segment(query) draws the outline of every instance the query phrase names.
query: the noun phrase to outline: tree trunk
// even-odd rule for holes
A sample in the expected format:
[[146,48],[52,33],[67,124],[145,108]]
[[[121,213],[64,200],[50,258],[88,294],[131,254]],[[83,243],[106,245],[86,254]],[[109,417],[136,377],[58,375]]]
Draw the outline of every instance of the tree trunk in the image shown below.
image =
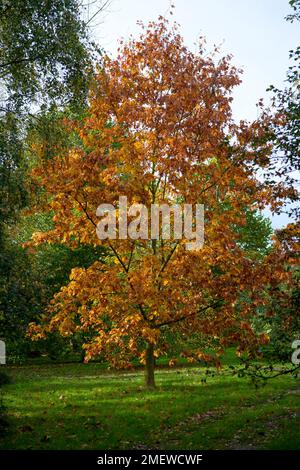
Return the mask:
[[155,367],[154,346],[153,344],[149,343],[148,343],[146,351],[146,355],[145,376],[145,384],[147,388],[155,388],[155,380],[154,373]]

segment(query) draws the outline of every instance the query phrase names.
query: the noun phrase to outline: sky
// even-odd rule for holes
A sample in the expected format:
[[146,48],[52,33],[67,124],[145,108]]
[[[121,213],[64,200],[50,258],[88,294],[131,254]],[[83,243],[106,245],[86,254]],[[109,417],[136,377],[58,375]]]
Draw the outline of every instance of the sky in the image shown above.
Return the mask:
[[[284,86],[286,72],[291,63],[289,59],[289,51],[300,45],[300,26],[299,22],[292,23],[285,21],[284,17],[292,11],[287,0],[175,0],[171,2],[167,0],[112,0],[108,10],[102,16],[101,21],[97,20],[93,26],[93,34],[96,40],[111,56],[115,57],[119,38],[128,39],[131,34],[136,38],[141,31],[136,21],[141,20],[145,23],[157,19],[159,15],[166,15],[170,9],[170,2],[175,5],[173,17],[181,27],[181,33],[187,46],[194,51],[198,50],[196,44],[199,36],[206,36],[208,50],[212,49],[214,44],[221,45],[221,54],[225,55],[229,53],[233,55],[232,63],[237,67],[243,69],[242,84],[234,91],[233,112],[234,118],[251,120],[257,118],[257,111],[256,104],[262,97],[267,105],[271,95],[265,90],[272,84],[280,88]],[[284,215],[272,217],[272,223],[275,228],[285,225],[288,220]]]

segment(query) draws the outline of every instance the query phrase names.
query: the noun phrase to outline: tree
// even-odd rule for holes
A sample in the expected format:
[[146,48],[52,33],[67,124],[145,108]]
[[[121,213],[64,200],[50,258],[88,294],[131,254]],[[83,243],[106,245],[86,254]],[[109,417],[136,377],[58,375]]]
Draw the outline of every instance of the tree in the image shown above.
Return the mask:
[[[88,23],[82,19],[83,8],[80,0],[52,0],[51,2],[43,0],[4,0],[0,6],[0,73],[2,94],[1,99],[1,111],[19,110],[25,106],[31,107],[33,103],[39,106],[43,103],[55,102],[63,105],[72,103],[80,106],[86,102],[86,93],[91,74],[94,55],[98,49],[94,46],[89,37]],[[107,6],[108,2],[98,1],[99,11]]]
[[271,324],[271,354],[277,358],[284,360],[290,359],[291,354],[290,352],[292,341],[299,339],[300,323],[299,311],[300,289],[299,285],[300,275],[299,263],[300,257],[299,255],[300,243],[299,235],[300,221],[288,224],[285,228],[276,231],[277,244],[279,242],[287,254],[288,265],[291,275],[287,284],[283,284],[273,295],[271,300],[273,309],[275,314],[270,320]]
[[[28,203],[24,186],[27,164],[24,154],[26,148],[25,139],[28,120],[34,119],[35,123],[43,118],[36,116],[41,109],[45,113],[49,106],[70,107],[74,110],[81,110],[86,103],[89,84],[93,71],[93,64],[100,51],[90,40],[88,22],[83,21],[81,1],[75,0],[55,0],[51,1],[39,0],[5,0],[0,3],[0,179],[1,186],[0,230],[3,230],[3,223],[11,223],[13,212],[15,217],[18,213],[18,209],[23,207]],[[104,9],[108,2],[99,1],[97,11]]]
[[[122,45],[117,60],[105,59],[103,68],[99,71],[91,96],[88,116],[76,127],[82,143],[65,155],[60,155],[34,169],[35,180],[46,191],[49,206],[54,212],[54,229],[46,233],[36,233],[33,237],[33,244],[62,242],[70,246],[81,244],[106,246],[109,250],[106,259],[97,261],[86,269],[78,268],[72,270],[69,284],[55,296],[39,325],[31,323],[29,333],[33,339],[38,339],[55,330],[66,336],[82,331],[89,332],[91,336],[84,346],[87,360],[101,353],[115,366],[128,367],[135,356],[145,365],[147,387],[154,387],[155,358],[164,353],[166,330],[188,335],[197,332],[214,339],[217,355],[229,344],[236,344],[239,350],[254,355],[259,345],[267,341],[266,334],[253,329],[251,321],[258,307],[266,303],[266,288],[277,284],[285,275],[282,268],[283,254],[279,249],[264,256],[250,256],[242,242],[243,234],[237,228],[246,224],[246,210],[260,209],[271,202],[271,192],[256,176],[255,169],[264,165],[271,151],[269,144],[260,145],[266,126],[263,118],[252,123],[234,124],[231,117],[231,91],[240,81],[237,70],[230,65],[230,57],[221,58],[205,55],[202,46],[196,55],[185,47],[176,27],[169,29],[167,20],[160,18],[159,23],[150,23],[139,39]],[[99,240],[96,234],[98,220],[96,210],[100,203],[118,204],[120,195],[126,196],[129,205],[137,201],[150,210],[152,204],[205,204],[205,242],[202,249],[188,250],[185,244],[188,238],[165,237],[162,228],[155,239],[143,238],[122,238]],[[219,360],[196,348],[181,353],[190,359]],[[128,218],[138,227],[137,219]]]
[[[27,181],[28,169],[32,164],[33,152],[28,150],[32,133],[42,135],[51,142],[52,150],[59,142],[56,126],[58,115],[69,114],[81,114],[87,102],[87,95],[95,61],[99,56],[99,48],[94,45],[90,38],[89,19],[83,20],[84,6],[80,0],[5,0],[0,3],[0,276],[1,280],[0,295],[0,335],[5,337],[6,341],[13,341],[16,337],[21,344],[20,334],[25,331],[28,321],[36,318],[36,312],[43,304],[41,298],[45,291],[49,292],[49,286],[45,286],[45,277],[37,279],[42,270],[36,269],[36,260],[16,245],[14,225],[18,222],[21,210],[32,202],[34,187]],[[108,5],[108,1],[99,0],[93,3],[96,15]],[[65,263],[65,273],[73,261],[69,250],[70,260]],[[54,255],[52,261],[59,258]],[[48,153],[45,158],[52,157]]]
[[259,212],[245,208],[245,217],[246,221],[244,225],[238,224],[236,228],[240,236],[239,244],[248,255],[254,257],[264,257],[270,252],[271,246],[271,237],[273,233],[271,222],[268,218],[265,217]]
[[[299,183],[300,159],[299,155],[300,145],[300,45],[294,50],[290,50],[290,57],[294,62],[288,69],[286,81],[287,85],[284,89],[280,89],[270,86],[268,90],[273,91],[273,103],[275,107],[277,118],[272,121],[271,130],[273,134],[274,146],[274,153],[269,165],[266,167],[265,176],[268,181],[272,184],[275,180],[285,182],[290,188],[289,195],[286,206],[280,210],[284,210],[292,217],[299,220]],[[300,21],[300,4],[299,0],[290,0],[290,5],[294,12],[286,17],[287,21]]]
[[23,182],[25,167],[23,156],[23,146],[18,136],[19,129],[17,121],[14,115],[10,113],[0,118],[0,206],[0,247],[4,234],[3,232],[5,224],[11,224],[16,220],[16,215],[20,209],[26,205],[27,201],[27,194]]
[[[102,247],[81,246],[74,250],[58,244],[41,246],[34,250],[29,251],[21,246],[22,242],[28,241],[34,228],[47,229],[51,227],[51,215],[47,214],[39,217],[21,217],[17,226],[12,228],[5,240],[0,258],[0,325],[1,339],[5,340],[8,353],[8,361],[14,362],[27,357],[32,353],[45,353],[52,358],[70,351],[70,346],[65,339],[60,338],[56,335],[52,335],[47,342],[33,344],[26,335],[29,322],[38,320],[41,312],[47,305],[55,293],[59,291],[62,286],[67,284],[71,270],[76,266],[87,267],[100,257],[103,251]],[[75,342],[80,339],[75,337]]]

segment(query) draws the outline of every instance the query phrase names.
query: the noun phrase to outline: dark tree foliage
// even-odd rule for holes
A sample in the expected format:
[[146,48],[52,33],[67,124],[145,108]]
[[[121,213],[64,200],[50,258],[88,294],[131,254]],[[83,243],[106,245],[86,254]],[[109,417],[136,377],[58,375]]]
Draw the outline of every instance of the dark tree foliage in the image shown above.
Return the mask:
[[35,344],[26,336],[28,323],[37,319],[42,315],[43,310],[55,293],[59,291],[61,287],[68,282],[71,269],[79,265],[87,268],[95,259],[99,259],[103,251],[99,248],[79,247],[73,250],[61,245],[45,245],[32,252],[23,248],[20,243],[20,238],[27,234],[14,236],[10,234],[3,242],[4,249],[0,252],[0,326],[1,338],[5,339],[7,350],[7,360],[12,363],[34,353],[41,352],[46,353],[52,357],[66,353],[67,342],[56,336],[50,338],[47,343]]
[[81,104],[85,101],[88,80],[91,72],[93,47],[89,40],[86,24],[81,18],[81,3],[77,0],[3,0],[0,5],[0,75],[2,92],[1,103],[1,109],[8,110],[21,108],[34,102],[39,103],[53,101],[63,104],[71,101]]
[[[286,207],[286,212],[297,219],[300,215],[299,200],[300,152],[300,45],[290,52],[290,59],[292,59],[292,64],[288,70],[286,80],[286,87],[283,89],[278,89],[272,86],[268,89],[274,92],[274,103],[276,107],[279,119],[278,123],[273,128],[275,144],[275,152],[272,161],[271,167],[268,167],[268,174],[266,175],[270,181],[275,178],[280,180],[288,184],[291,190],[290,199],[291,204]],[[290,5],[293,9],[292,13],[288,15],[286,19],[290,21],[300,21],[300,0],[290,0]]]
[[[44,114],[49,107],[54,106],[62,108],[67,106],[75,110],[82,110],[86,102],[89,84],[93,71],[93,64],[100,51],[96,47],[89,39],[89,31],[88,24],[82,20],[82,6],[80,0],[1,0],[0,5],[0,186],[0,231],[3,223],[11,222],[13,214],[17,214],[19,208],[24,206],[26,202],[24,187],[26,164],[24,153],[26,146],[24,139],[29,120],[40,111]],[[100,1],[98,11],[108,3]]]
[[289,3],[293,10],[293,12],[286,17],[286,19],[292,22],[295,20],[300,20],[300,0],[290,0]]
[[7,113],[0,118],[0,247],[1,245],[1,235],[4,223],[12,223],[15,219],[19,209],[26,204],[27,197],[23,182],[25,165],[23,144],[21,140],[18,121],[13,113]]
[[[296,270],[294,274],[294,283],[285,296],[285,301],[279,300],[274,300],[274,310],[275,314],[271,320],[271,329],[269,355],[284,361],[290,361],[291,357],[291,345],[293,341],[299,339],[300,327],[299,304],[300,306],[300,290],[299,286],[300,276],[300,271]],[[286,297],[288,298],[289,302],[286,301]]]
[[[84,110],[95,63],[100,57],[100,50],[90,39],[88,18],[84,9],[88,7],[89,1],[73,0],[1,0],[0,5],[0,337],[5,339],[11,353],[20,354],[30,347],[25,335],[28,322],[37,317],[51,296],[67,281],[70,269],[75,265],[88,263],[90,257],[99,256],[91,250],[87,253],[80,250],[72,252],[61,247],[49,247],[32,254],[23,249],[16,233],[18,229],[15,225],[22,222],[20,210],[32,204],[36,188],[31,186],[29,171],[34,155],[31,149],[33,138],[40,135],[54,152],[58,150],[54,143],[69,145],[65,140],[60,124],[64,116],[79,116]],[[107,0],[91,1],[93,5],[92,17],[100,13],[108,4]],[[45,152],[46,158],[51,158],[50,152]]]

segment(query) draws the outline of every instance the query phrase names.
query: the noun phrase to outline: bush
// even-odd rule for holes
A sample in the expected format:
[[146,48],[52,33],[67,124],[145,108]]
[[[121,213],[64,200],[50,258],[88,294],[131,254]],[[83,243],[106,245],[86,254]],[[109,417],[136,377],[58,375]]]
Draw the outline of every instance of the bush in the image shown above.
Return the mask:
[[3,435],[6,430],[8,426],[8,424],[6,416],[6,412],[5,407],[3,403],[3,399],[1,387],[6,384],[10,382],[10,378],[4,371],[0,371],[0,436]]
[[0,387],[2,387],[2,386],[7,384],[11,382],[11,380],[9,376],[6,372],[2,371],[0,371]]

